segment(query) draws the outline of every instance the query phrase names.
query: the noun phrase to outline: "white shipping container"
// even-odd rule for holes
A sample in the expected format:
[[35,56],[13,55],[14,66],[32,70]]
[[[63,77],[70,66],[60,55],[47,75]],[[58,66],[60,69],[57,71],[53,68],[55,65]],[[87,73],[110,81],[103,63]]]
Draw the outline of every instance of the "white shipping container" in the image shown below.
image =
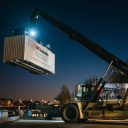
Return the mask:
[[29,36],[25,35],[17,35],[19,36],[6,37],[4,41],[4,48],[3,61],[7,63],[12,63],[20,66],[34,73],[43,74],[45,74],[50,73],[55,74],[55,54],[50,51],[47,47],[43,46],[37,42]]

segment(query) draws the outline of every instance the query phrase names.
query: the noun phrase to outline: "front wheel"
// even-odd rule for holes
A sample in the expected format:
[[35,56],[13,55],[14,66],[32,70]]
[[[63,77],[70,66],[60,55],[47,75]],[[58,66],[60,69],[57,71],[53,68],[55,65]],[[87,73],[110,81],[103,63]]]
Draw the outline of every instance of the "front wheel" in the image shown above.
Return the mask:
[[80,118],[80,116],[78,108],[75,104],[68,104],[64,106],[62,110],[62,119],[66,122],[71,123],[78,122]]

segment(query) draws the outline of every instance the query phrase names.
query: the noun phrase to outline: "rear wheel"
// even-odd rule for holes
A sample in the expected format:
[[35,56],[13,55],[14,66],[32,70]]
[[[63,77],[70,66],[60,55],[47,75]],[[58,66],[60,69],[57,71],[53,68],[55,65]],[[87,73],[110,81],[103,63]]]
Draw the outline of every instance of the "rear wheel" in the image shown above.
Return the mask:
[[62,110],[62,119],[66,122],[71,122],[69,123],[74,122],[78,122],[80,118],[80,116],[78,108],[75,104],[69,104],[65,106],[64,107]]

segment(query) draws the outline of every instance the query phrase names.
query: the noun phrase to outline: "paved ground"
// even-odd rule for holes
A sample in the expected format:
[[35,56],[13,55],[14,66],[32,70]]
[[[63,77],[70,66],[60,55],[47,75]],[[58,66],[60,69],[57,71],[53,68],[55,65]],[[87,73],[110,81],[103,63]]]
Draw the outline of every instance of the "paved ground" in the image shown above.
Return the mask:
[[19,120],[17,121],[4,124],[2,124],[1,123],[0,128],[128,128],[128,123],[123,123],[123,124],[121,123],[120,125],[119,121],[117,122],[118,124],[114,123],[112,124],[108,124],[107,122],[103,123],[105,122],[96,122],[92,121],[87,123],[83,122],[84,123],[65,123],[62,121],[58,121],[60,120],[56,121],[52,120],[53,121],[47,120]]

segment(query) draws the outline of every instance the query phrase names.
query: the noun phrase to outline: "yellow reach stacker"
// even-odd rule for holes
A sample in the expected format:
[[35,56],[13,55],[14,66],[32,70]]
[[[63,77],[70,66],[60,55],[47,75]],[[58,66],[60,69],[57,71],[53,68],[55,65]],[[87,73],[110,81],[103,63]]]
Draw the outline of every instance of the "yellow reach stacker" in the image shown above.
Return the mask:
[[[104,74],[98,81],[96,85],[88,94],[88,90],[87,86],[82,85],[81,88],[81,94],[82,94],[79,101],[78,100],[73,102],[68,103],[64,105],[61,112],[62,118],[65,122],[77,122],[81,120],[94,119],[123,119],[128,118],[128,88],[126,91],[124,97],[119,100],[118,99],[113,101],[105,101],[100,99],[100,94],[104,88],[105,84],[113,70],[117,70],[118,71],[127,77],[128,77],[128,64],[123,61],[94,42],[87,37],[78,32],[69,26],[57,20],[49,15],[45,12],[39,9],[35,9],[32,14],[31,19],[32,23],[34,20],[34,22],[38,21],[40,17],[44,19],[62,31],[67,34],[70,39],[74,40],[79,43],[109,64],[107,69],[106,69]],[[18,60],[19,61],[15,60],[9,60],[17,63],[22,62],[19,64],[25,63],[26,65],[26,61]],[[54,66],[50,71],[54,73]],[[3,60],[6,61],[6,59]]]

